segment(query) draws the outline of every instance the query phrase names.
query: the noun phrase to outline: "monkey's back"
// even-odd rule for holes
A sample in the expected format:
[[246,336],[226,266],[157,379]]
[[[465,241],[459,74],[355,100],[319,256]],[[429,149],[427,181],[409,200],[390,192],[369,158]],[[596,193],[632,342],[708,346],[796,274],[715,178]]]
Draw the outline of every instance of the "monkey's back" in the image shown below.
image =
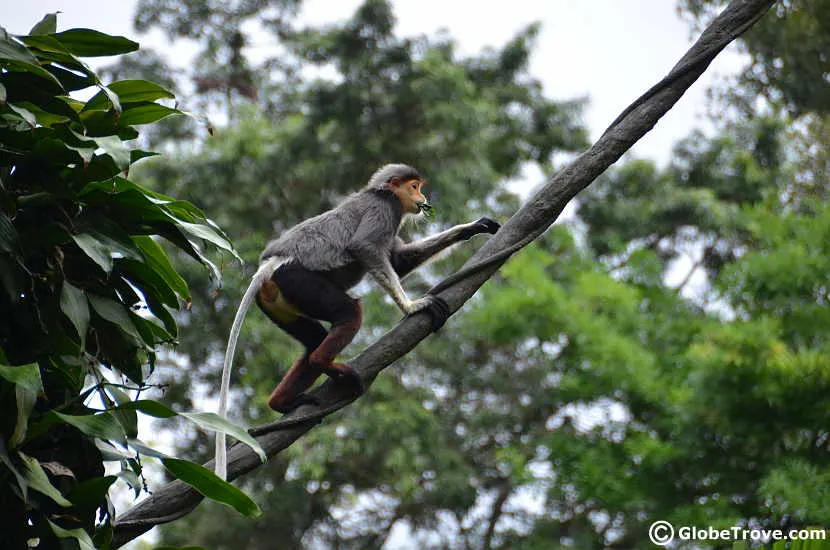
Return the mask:
[[351,196],[335,208],[299,223],[268,244],[260,257],[260,261],[274,256],[292,258],[311,271],[343,273],[350,280],[346,287],[351,286],[360,280],[365,272],[348,250],[363,220],[368,218],[373,228],[372,240],[381,243],[394,240],[403,214],[397,200],[375,191],[365,190]]

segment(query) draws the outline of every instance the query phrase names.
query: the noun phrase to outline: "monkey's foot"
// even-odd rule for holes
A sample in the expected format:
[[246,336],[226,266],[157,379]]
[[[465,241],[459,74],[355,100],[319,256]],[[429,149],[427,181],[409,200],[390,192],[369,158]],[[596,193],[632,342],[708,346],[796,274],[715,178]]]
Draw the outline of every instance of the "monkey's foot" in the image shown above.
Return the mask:
[[273,394],[269,399],[268,404],[271,409],[282,414],[286,414],[301,406],[306,404],[319,405],[320,403],[317,398],[302,392],[293,400],[287,403],[283,403],[275,399]]
[[428,294],[421,299],[426,301],[425,305],[416,311],[407,315],[407,317],[421,312],[425,312],[429,314],[432,324],[432,328],[433,332],[437,332],[445,324],[451,313],[449,306],[445,300],[435,295]]
[[353,385],[355,389],[356,395],[360,395],[365,392],[365,385],[359,373],[351,367],[344,363],[333,362],[327,365],[316,365],[327,375],[338,382],[346,382]]

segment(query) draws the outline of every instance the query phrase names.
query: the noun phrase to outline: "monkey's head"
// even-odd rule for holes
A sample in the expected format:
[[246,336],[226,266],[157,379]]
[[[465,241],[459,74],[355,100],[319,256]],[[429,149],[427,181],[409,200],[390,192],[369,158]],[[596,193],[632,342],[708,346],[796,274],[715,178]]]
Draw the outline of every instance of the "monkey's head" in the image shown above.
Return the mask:
[[371,189],[386,190],[392,193],[401,201],[405,213],[416,214],[427,210],[431,207],[421,189],[425,182],[416,169],[404,164],[387,164],[376,171],[370,179],[367,187]]

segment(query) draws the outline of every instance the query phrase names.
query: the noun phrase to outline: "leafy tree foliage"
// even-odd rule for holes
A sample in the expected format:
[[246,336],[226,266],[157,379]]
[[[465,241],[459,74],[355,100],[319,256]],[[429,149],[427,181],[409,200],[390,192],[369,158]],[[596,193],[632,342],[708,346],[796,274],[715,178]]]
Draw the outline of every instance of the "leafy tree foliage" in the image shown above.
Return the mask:
[[[155,400],[135,400],[149,385],[161,345],[173,343],[179,334],[173,312],[191,300],[186,282],[176,271],[156,238],[163,237],[176,249],[191,256],[218,276],[218,268],[203,255],[207,246],[233,252],[225,234],[191,203],[153,192],[127,179],[132,164],[155,153],[130,148],[126,143],[139,135],[135,128],[181,112],[162,103],[174,96],[160,85],[145,80],[125,79],[104,84],[80,57],[117,55],[138,49],[136,42],[86,29],[56,30],[56,14],[50,14],[24,36],[10,36],[0,27],[0,322],[0,508],[4,512],[3,548],[108,547],[114,510],[109,498],[109,487],[120,478],[138,494],[144,486],[141,455],[159,457],[168,471],[206,494],[252,516],[259,511],[254,501],[196,464],[159,454],[140,443],[137,412],[168,419],[178,414]],[[181,414],[201,426],[246,436],[245,432],[210,415]],[[87,102],[74,99],[71,93],[91,87],[97,92]],[[105,476],[104,461],[116,464]]]
[[[775,7],[741,39],[752,61],[742,74],[742,85],[738,93],[748,94],[752,97],[759,95],[781,102],[798,115],[809,113],[825,115],[830,111],[830,32],[830,3],[826,0],[785,0],[776,3]],[[727,3],[720,0],[682,0],[679,4],[682,9],[698,22],[708,18]]]

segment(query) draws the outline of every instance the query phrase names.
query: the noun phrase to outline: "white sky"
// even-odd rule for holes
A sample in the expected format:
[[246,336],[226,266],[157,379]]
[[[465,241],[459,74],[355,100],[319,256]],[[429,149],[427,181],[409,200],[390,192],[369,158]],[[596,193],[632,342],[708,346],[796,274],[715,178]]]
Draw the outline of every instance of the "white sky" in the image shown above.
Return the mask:
[[[467,0],[394,0],[399,33],[405,35],[432,34],[443,27],[459,42],[462,53],[472,54],[487,46],[500,47],[520,29],[537,19],[543,24],[531,64],[531,73],[542,81],[546,95],[557,100],[587,96],[591,100],[584,117],[593,139],[597,138],[624,107],[664,76],[691,44],[691,32],[686,23],[679,18],[673,0],[512,0],[508,3]],[[45,13],[59,11],[58,28],[89,27],[111,34],[121,34],[165,53],[186,57],[194,50],[186,44],[169,45],[159,31],[143,36],[133,32],[131,22],[136,0],[0,0],[0,24],[14,34],[26,33]],[[741,67],[743,60],[733,44],[715,60],[712,66],[671,111],[632,149],[635,155],[666,162],[674,142],[687,135],[691,127],[708,127],[704,118],[708,111],[705,90],[718,76],[729,75]],[[302,20],[313,24],[337,21],[349,16],[360,0],[306,0]]]

